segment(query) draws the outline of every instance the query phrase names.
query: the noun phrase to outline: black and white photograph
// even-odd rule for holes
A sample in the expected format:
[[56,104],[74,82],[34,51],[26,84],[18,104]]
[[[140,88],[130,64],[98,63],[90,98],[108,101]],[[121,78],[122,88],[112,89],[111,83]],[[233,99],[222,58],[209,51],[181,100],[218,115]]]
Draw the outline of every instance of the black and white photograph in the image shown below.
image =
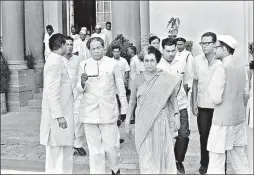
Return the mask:
[[114,175],[127,174],[253,174],[253,80],[254,60],[253,1],[207,1],[131,0],[127,1],[117,0],[16,0],[1,0],[0,5],[0,36],[1,150],[1,174],[110,174]]

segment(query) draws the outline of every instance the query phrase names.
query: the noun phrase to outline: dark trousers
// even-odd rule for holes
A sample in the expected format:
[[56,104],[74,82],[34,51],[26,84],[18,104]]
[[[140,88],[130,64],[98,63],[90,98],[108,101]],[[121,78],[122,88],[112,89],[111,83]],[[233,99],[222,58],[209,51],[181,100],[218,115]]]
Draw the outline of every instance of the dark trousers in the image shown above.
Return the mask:
[[212,122],[213,114],[214,109],[206,108],[199,108],[198,106],[198,112],[197,121],[198,129],[200,137],[200,143],[201,155],[201,159],[200,163],[205,166],[208,167],[209,161],[209,153],[207,150],[207,143],[210,130]]
[[179,162],[183,162],[186,154],[189,142],[189,138],[188,138],[190,134],[189,126],[188,115],[187,108],[183,109],[182,109],[178,112],[180,112],[180,129],[178,131],[178,136],[174,139],[176,139],[175,147],[174,145],[175,159]]

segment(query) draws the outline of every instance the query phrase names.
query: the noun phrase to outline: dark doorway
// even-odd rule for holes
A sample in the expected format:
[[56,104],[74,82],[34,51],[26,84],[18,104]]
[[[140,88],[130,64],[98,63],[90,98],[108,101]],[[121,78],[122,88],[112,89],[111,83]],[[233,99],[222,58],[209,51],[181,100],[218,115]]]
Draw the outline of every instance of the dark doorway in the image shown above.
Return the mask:
[[76,28],[80,31],[81,27],[87,27],[87,29],[91,31],[95,29],[94,28],[96,24],[96,0],[77,0],[72,2],[74,2],[74,23]]

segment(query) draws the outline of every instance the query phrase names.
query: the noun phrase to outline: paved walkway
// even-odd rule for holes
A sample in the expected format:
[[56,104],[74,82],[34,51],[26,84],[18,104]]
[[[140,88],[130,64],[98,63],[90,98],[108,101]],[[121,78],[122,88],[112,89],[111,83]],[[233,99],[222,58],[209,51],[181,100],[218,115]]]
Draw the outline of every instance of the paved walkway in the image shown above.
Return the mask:
[[[45,150],[44,146],[39,144],[39,134],[40,116],[40,112],[18,112],[16,113],[8,113],[1,116],[1,173],[16,174],[34,174],[34,172],[40,173],[44,172]],[[131,139],[125,138],[124,130],[121,126],[120,129],[121,137],[125,139],[125,141],[121,146],[121,162],[120,169],[122,174],[139,174],[138,156],[135,150],[134,141],[134,137]],[[197,130],[196,121],[196,117],[191,117],[190,122],[191,133],[189,146],[184,164],[187,174],[198,174],[199,162],[200,157],[199,150],[199,136]],[[74,174],[89,174],[89,159],[88,155],[83,157],[74,155]],[[107,165],[106,171],[111,174],[110,169]],[[86,143],[84,146],[85,150],[88,150]],[[231,172],[231,167],[229,164],[229,172]],[[134,125],[132,125],[132,129],[134,130]]]

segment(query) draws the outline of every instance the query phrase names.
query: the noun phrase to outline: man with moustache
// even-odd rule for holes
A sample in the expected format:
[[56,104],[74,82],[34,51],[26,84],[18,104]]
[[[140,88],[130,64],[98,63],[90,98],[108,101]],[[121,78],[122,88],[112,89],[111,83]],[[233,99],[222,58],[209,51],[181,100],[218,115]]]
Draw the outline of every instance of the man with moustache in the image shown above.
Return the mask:
[[119,116],[118,106],[115,93],[115,86],[117,87],[119,99],[121,103],[121,113],[126,115],[128,103],[127,105],[126,93],[121,71],[115,60],[104,55],[104,42],[102,38],[98,37],[91,37],[86,44],[91,54],[91,58],[84,60],[80,63],[78,74],[77,89],[79,93],[83,94],[82,100],[80,101],[79,114],[80,122],[84,124],[89,151],[90,163],[90,174],[105,174],[105,153],[109,160],[112,174],[120,174],[119,166],[120,162],[120,142],[119,144],[120,134],[117,124],[118,114]]
[[77,150],[78,154],[82,156],[86,156],[86,152],[82,146],[83,146],[85,134],[84,130],[84,126],[79,121],[79,104],[82,97],[82,95],[78,93],[76,89],[77,77],[77,73],[79,64],[81,61],[79,56],[73,54],[73,43],[74,39],[72,37],[68,36],[66,38],[66,44],[67,50],[65,55],[63,56],[67,59],[64,59],[64,62],[70,77],[72,83],[74,98],[74,126],[75,136],[74,145],[73,145],[75,150]]
[[73,46],[74,44],[73,52],[74,54],[79,56],[81,60],[83,60],[87,59],[91,56],[89,52],[89,51],[86,46],[87,41],[86,37],[87,39],[87,29],[86,27],[82,27],[79,34],[80,36],[80,38],[75,40]]

